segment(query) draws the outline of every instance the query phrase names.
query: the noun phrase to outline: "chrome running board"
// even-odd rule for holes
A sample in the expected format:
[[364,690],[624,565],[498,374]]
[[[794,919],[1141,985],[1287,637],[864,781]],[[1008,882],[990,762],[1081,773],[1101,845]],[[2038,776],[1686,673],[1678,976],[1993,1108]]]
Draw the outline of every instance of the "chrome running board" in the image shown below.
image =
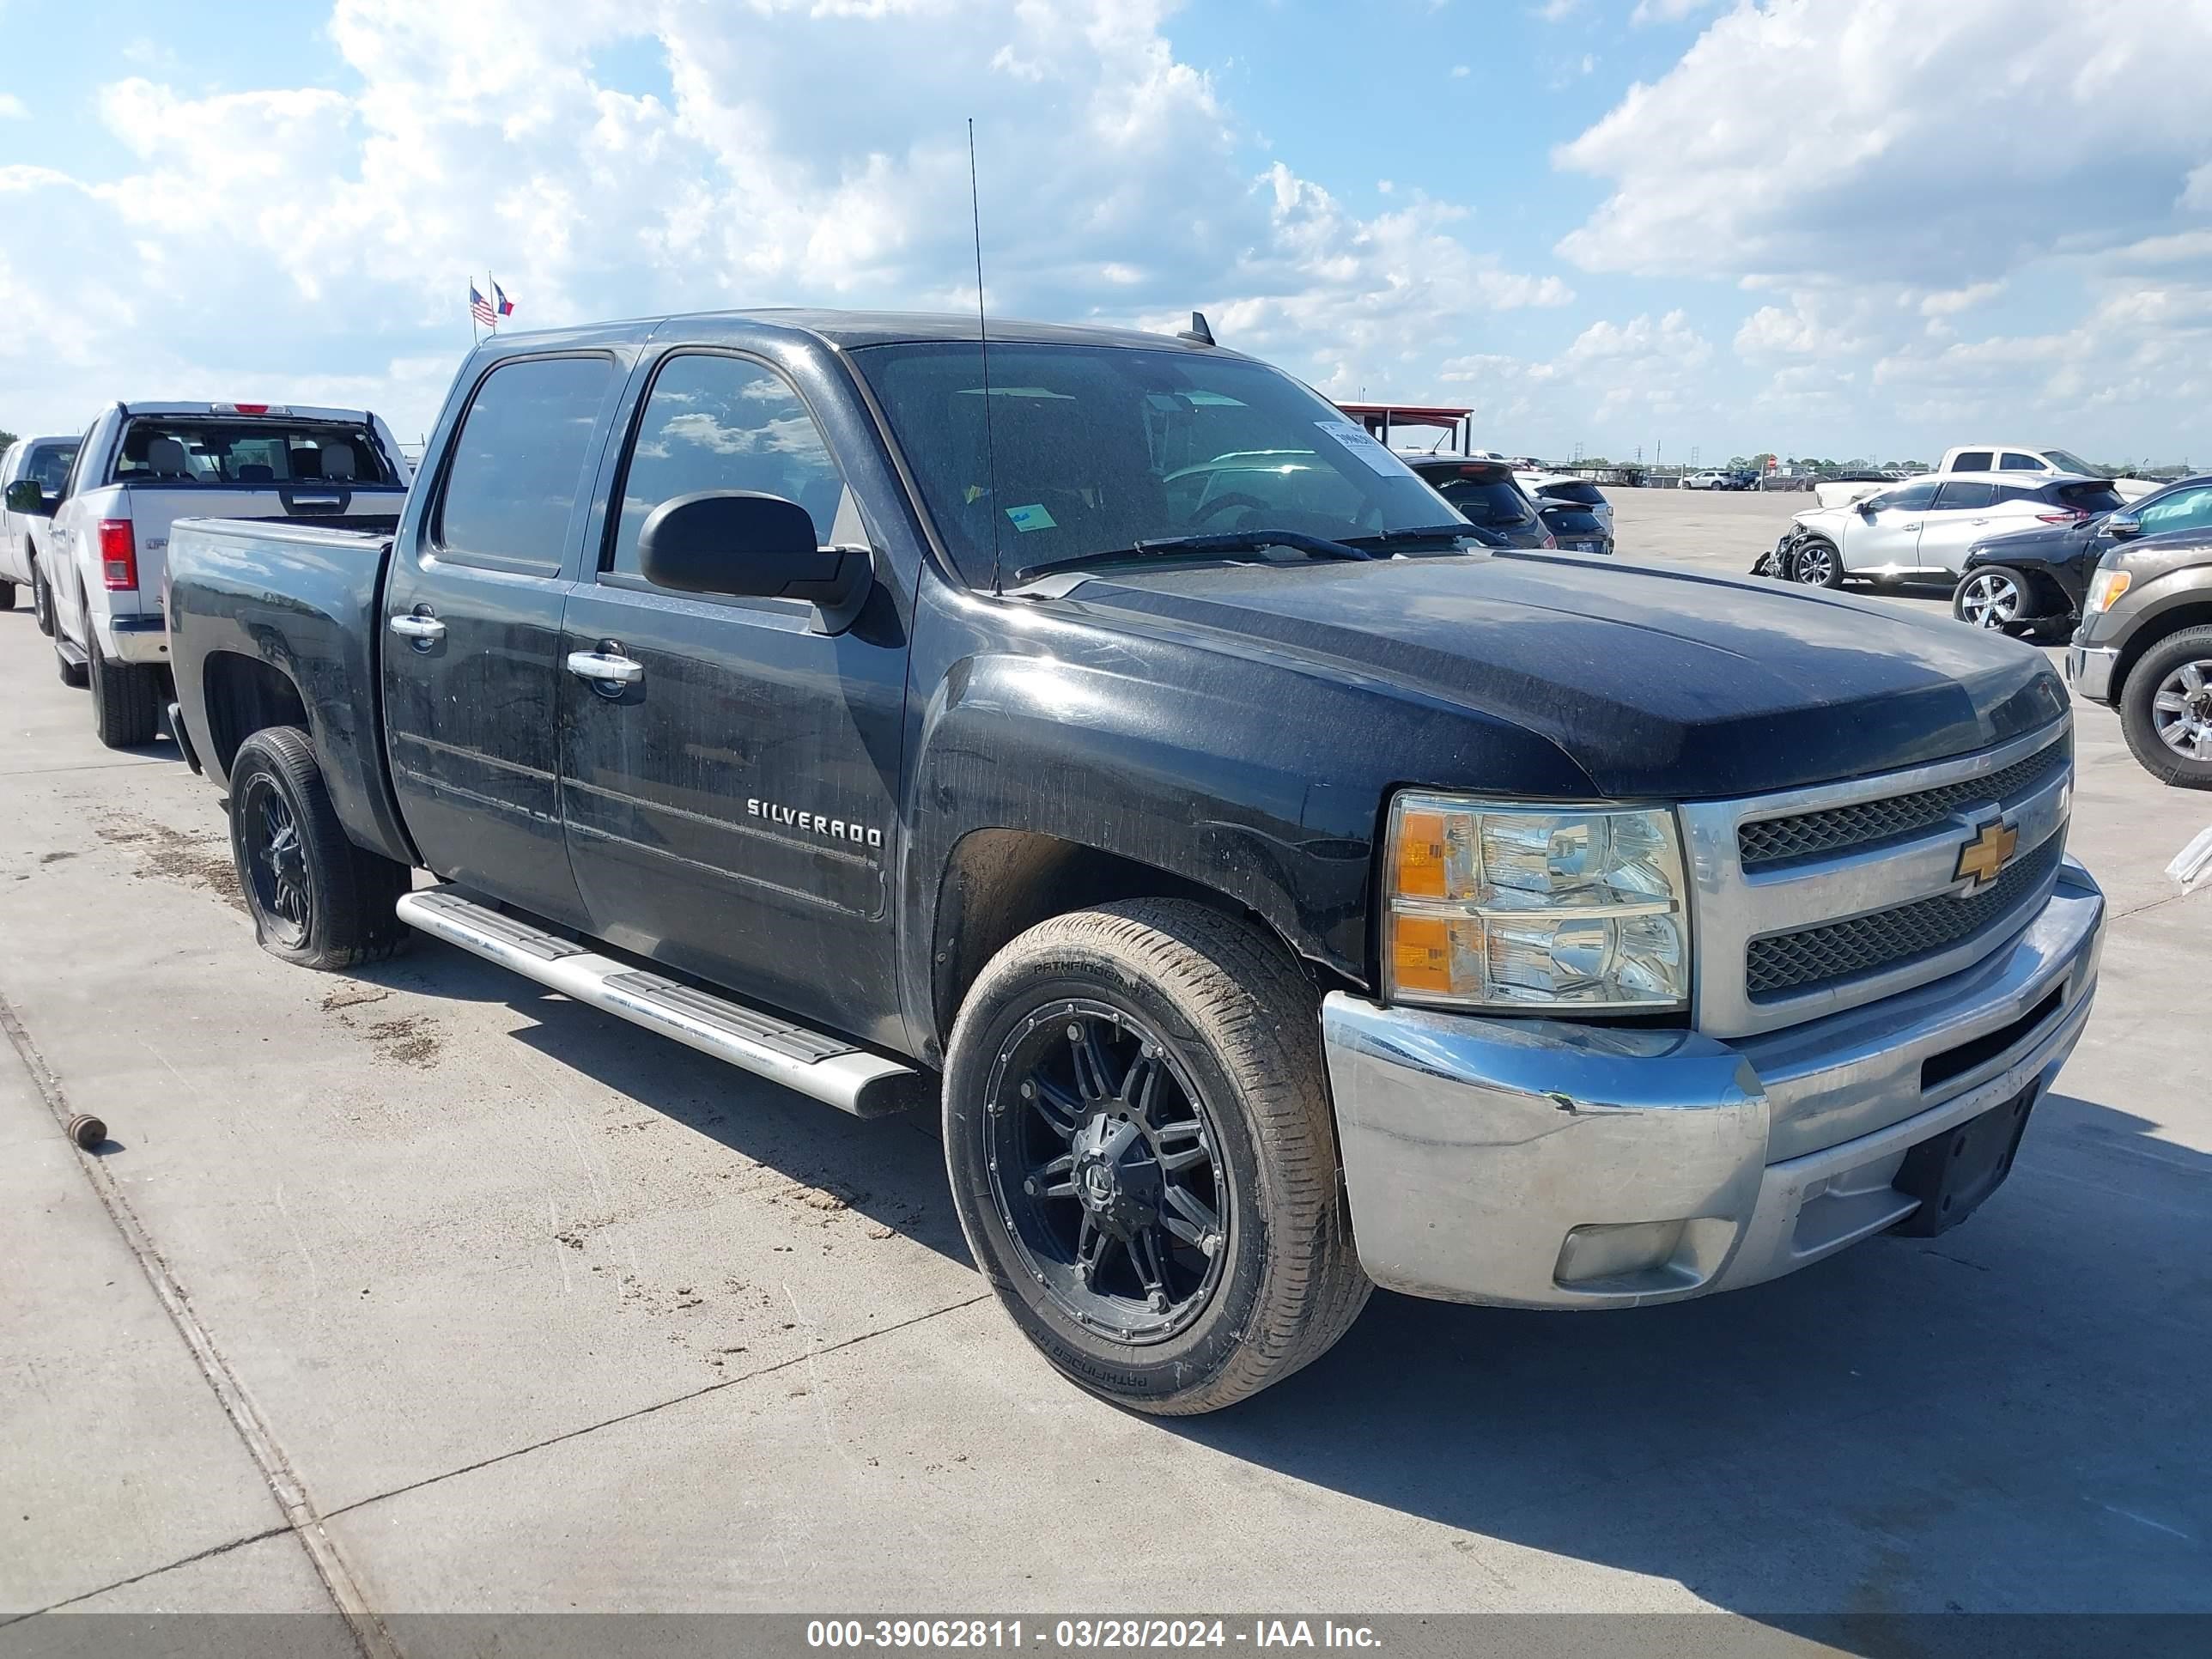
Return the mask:
[[875,1117],[902,1111],[924,1098],[923,1077],[911,1066],[623,961],[598,954],[584,944],[532,927],[443,887],[411,892],[398,900],[397,915],[408,924],[562,994],[856,1116]]

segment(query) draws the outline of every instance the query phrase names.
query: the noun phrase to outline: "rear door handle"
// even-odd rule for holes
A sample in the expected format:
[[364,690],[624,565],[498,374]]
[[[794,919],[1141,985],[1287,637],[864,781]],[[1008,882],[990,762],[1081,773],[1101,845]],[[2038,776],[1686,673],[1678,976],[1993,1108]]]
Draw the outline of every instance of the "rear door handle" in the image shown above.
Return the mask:
[[1899,527],[1901,532],[1916,532],[1920,530],[1924,526],[1919,522],[1906,523]]
[[395,634],[418,642],[428,643],[442,638],[446,631],[446,623],[432,617],[420,614],[404,613],[392,616],[389,622],[390,629]]
[[617,653],[596,651],[580,651],[569,653],[566,660],[568,671],[580,678],[604,685],[622,686],[637,684],[643,677],[643,666],[637,662]]

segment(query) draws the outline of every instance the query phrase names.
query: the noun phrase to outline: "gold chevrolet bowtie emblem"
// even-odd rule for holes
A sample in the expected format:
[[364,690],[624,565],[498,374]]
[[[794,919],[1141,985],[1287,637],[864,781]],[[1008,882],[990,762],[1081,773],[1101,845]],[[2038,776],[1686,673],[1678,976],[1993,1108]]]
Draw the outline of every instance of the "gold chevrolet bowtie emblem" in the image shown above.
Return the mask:
[[1981,827],[1973,839],[1961,846],[1954,870],[1954,880],[1972,879],[1979,886],[1993,882],[2012,856],[2019,839],[2017,830],[1993,820]]

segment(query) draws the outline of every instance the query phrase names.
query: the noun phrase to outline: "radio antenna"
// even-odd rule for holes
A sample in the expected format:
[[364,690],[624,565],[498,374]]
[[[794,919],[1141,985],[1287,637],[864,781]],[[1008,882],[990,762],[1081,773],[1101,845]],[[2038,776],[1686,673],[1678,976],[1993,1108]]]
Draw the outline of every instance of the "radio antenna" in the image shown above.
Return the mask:
[[971,222],[973,227],[977,290],[979,344],[981,370],[988,487],[993,562],[993,592],[995,597],[1002,592],[1000,544],[999,525],[1001,506],[998,496],[993,428],[992,393],[988,371],[988,332],[985,307],[980,225],[980,199],[977,187],[974,122],[972,116],[967,121],[971,192]]

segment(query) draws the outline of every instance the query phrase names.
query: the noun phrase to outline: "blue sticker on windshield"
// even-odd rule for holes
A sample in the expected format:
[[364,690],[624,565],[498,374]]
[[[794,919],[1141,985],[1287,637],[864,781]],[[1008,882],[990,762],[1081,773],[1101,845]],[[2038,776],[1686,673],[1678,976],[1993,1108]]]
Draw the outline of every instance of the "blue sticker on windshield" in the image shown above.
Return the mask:
[[1056,528],[1056,522],[1042,504],[1031,504],[1006,508],[1006,515],[1018,531],[1028,532]]

